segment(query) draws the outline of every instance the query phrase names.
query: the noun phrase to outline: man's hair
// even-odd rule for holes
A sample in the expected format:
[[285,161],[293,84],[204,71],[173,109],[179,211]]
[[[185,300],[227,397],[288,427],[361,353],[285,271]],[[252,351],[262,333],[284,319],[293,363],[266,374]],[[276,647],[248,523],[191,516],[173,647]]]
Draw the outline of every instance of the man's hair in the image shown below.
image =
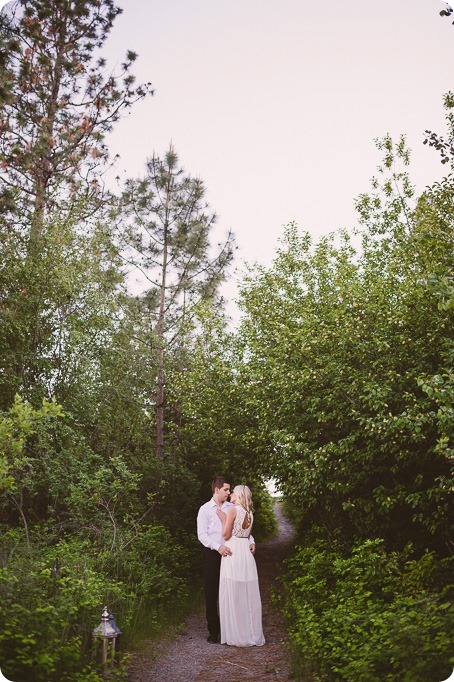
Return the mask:
[[214,493],[216,488],[222,488],[224,484],[229,483],[229,479],[224,476],[219,476],[215,478],[214,478],[212,482],[212,491],[214,495]]

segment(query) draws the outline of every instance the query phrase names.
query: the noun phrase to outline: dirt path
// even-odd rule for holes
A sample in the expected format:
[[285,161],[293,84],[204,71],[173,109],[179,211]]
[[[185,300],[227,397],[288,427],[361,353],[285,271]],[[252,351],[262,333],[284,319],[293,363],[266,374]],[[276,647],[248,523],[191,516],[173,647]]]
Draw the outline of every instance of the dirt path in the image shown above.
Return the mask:
[[287,650],[282,644],[287,638],[280,613],[271,603],[272,588],[282,567],[282,562],[287,554],[291,543],[292,531],[291,525],[282,512],[280,504],[276,503],[275,509],[278,521],[279,531],[278,536],[267,542],[258,544],[256,554],[263,610],[263,627],[266,640],[266,644],[262,647],[239,648],[206,642],[206,628],[204,607],[187,618],[183,629],[172,642],[162,645],[165,650],[156,657],[156,642],[152,646],[151,655],[147,656],[146,649],[141,655],[135,655],[129,669],[128,682],[212,682],[225,676],[230,679],[252,680],[259,682],[289,679],[289,663]]

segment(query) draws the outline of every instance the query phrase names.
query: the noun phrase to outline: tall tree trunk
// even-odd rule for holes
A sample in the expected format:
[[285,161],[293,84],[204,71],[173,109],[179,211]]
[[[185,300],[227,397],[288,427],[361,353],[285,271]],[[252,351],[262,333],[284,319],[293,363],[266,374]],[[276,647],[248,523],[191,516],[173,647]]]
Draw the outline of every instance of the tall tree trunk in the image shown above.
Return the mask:
[[162,260],[162,272],[158,320],[156,329],[157,335],[157,355],[156,406],[156,453],[159,458],[163,458],[164,454],[164,419],[165,385],[164,360],[165,330],[166,294],[168,255],[168,231],[171,199],[172,181],[170,176],[167,187],[165,209],[165,217],[163,247]]

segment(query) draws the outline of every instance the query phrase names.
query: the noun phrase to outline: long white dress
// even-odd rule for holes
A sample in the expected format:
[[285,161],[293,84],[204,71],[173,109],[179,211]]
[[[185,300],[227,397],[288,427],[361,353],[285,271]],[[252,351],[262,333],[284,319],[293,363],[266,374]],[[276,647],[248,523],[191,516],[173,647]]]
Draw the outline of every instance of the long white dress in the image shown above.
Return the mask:
[[240,647],[261,646],[265,643],[262,627],[262,609],[256,564],[255,559],[249,548],[249,537],[252,527],[252,513],[249,526],[245,530],[242,526],[247,511],[238,505],[231,538],[224,543],[232,550],[232,555],[221,558],[221,563],[219,593],[219,609],[221,629],[221,643]]

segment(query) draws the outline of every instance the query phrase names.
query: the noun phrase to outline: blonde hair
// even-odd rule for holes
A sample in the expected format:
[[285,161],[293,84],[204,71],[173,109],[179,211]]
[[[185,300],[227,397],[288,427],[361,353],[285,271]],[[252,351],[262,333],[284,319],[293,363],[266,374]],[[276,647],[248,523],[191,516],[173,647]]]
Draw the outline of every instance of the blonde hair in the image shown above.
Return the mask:
[[237,498],[238,503],[245,508],[250,515],[253,511],[252,495],[250,490],[248,486],[244,485],[236,485],[233,491]]

